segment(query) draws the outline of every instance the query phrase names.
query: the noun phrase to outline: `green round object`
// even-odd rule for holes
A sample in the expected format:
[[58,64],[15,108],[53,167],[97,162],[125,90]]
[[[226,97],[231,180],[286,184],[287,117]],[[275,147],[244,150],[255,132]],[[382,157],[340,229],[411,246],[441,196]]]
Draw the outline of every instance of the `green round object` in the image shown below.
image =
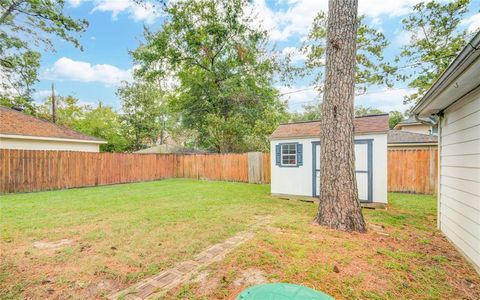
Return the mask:
[[274,283],[270,284],[263,284],[254,286],[249,288],[245,290],[236,297],[236,300],[298,300],[302,299],[317,300],[333,300],[334,298],[328,295],[318,291],[312,289],[307,287],[297,285],[285,283]]

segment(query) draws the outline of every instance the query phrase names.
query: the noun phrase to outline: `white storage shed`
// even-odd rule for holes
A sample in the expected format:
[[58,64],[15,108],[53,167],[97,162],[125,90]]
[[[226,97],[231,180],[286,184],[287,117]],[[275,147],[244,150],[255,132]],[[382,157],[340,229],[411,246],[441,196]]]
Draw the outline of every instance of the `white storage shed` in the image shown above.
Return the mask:
[[[271,146],[271,194],[277,196],[300,197],[318,197],[320,189],[319,185],[320,167],[320,121],[288,123],[280,125],[270,136]],[[388,114],[355,117],[355,164],[358,189],[361,202],[366,206],[385,206],[387,202],[387,134],[389,129],[388,122]]]

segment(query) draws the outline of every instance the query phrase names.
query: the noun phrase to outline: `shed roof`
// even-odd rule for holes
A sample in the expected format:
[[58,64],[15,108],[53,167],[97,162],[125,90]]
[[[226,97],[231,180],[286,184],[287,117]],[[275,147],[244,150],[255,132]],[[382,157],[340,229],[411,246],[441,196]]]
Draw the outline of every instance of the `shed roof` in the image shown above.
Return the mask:
[[[282,124],[270,135],[270,139],[272,139],[302,137],[320,137],[320,120],[299,122]],[[387,132],[389,129],[389,122],[388,124],[389,114],[378,114],[376,115],[371,115],[359,117],[355,117],[354,124],[356,134],[374,133]]]
[[389,130],[387,138],[387,143],[390,144],[437,144],[439,138],[435,135],[424,134],[405,131],[399,130]]
[[100,143],[105,143],[105,141],[92,136],[87,135],[53,123],[30,116],[16,110],[0,106],[0,134],[9,135],[28,136],[48,138],[57,138],[66,139],[83,140],[91,142],[94,141]]

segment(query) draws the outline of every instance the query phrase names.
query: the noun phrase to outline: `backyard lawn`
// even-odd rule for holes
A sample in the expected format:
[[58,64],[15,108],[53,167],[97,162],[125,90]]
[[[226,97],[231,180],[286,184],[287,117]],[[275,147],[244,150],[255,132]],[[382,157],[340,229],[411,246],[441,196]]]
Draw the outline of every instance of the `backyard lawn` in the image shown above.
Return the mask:
[[[256,236],[237,247],[223,259],[204,268],[190,281],[171,290],[165,298],[193,299],[232,298],[248,285],[265,282],[289,282],[304,285],[330,294],[339,299],[480,299],[480,278],[453,247],[436,229],[436,197],[401,194],[389,194],[389,210],[363,210],[370,230],[365,234],[352,234],[335,231],[311,224],[317,207],[311,203],[273,198],[269,194],[269,186],[234,183],[173,179],[160,181],[89,188],[0,196],[1,255],[0,270],[0,299],[35,298],[101,298],[169,268],[179,262],[191,259],[197,253],[242,231],[252,231]],[[252,228],[261,219],[269,220],[268,225]]]

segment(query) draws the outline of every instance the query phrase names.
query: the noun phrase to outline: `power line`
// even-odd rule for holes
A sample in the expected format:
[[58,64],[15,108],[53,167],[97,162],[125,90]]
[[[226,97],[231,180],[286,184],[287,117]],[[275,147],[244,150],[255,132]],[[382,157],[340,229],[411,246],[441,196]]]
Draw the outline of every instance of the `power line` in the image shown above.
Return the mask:
[[[449,54],[451,55],[447,55],[433,59],[427,61],[419,62],[407,65],[400,66],[396,68],[396,70],[403,69],[411,68],[417,66],[418,66],[424,63],[433,62],[443,59],[448,58],[454,57],[458,54]],[[283,96],[285,95],[292,94],[308,90],[312,90],[316,88],[314,87],[308,87],[310,88],[298,89],[300,90],[291,91],[279,94],[279,96]],[[371,73],[373,75],[385,74],[387,72],[379,72],[375,73]],[[393,90],[399,90],[397,89],[390,89]],[[308,101],[311,102],[316,102],[314,101]],[[369,93],[367,94],[371,94],[373,93]]]
[[[371,92],[367,92],[357,96],[357,97],[362,96],[372,95],[379,94],[387,93],[391,91],[405,90],[407,88],[393,88],[395,89],[390,89],[383,91]],[[289,104],[292,105],[296,105],[314,103],[318,103],[321,101],[317,100],[309,100],[307,101],[302,101]],[[314,87],[310,87],[309,89],[314,89]],[[304,88],[303,90],[305,90]]]

